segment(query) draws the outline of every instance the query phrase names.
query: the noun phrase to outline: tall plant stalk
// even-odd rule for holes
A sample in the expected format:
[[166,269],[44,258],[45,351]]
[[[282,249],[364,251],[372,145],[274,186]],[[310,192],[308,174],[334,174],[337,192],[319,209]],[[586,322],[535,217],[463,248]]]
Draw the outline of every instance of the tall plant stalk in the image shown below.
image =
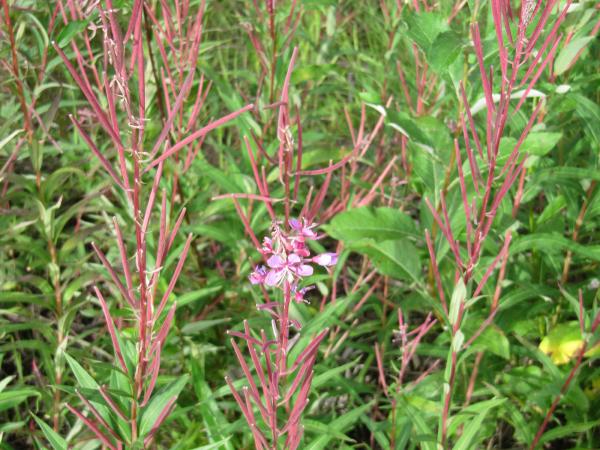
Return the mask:
[[[427,200],[429,208],[450,249],[455,267],[454,290],[449,308],[444,302],[442,282],[436,261],[435,250],[429,232],[426,236],[438,290],[448,319],[452,342],[447,361],[442,399],[443,409],[439,419],[438,444],[446,448],[450,412],[455,385],[459,354],[473,342],[491,323],[498,309],[499,294],[495,295],[487,318],[468,340],[462,332],[463,320],[469,299],[478,297],[496,268],[506,264],[511,237],[510,231],[506,232],[500,251],[478,281],[474,281],[474,271],[480,259],[486,240],[492,238],[490,232],[501,203],[522,173],[526,159],[519,149],[539,116],[543,102],[539,102],[531,111],[527,123],[505,162],[501,166],[499,151],[509,116],[519,111],[546,67],[552,62],[561,39],[558,29],[565,17],[570,1],[560,11],[546,36],[542,38],[552,12],[557,4],[556,0],[543,3],[532,0],[522,0],[518,11],[513,11],[509,1],[493,0],[490,5],[498,48],[500,75],[498,80],[493,78],[493,72],[486,68],[478,23],[471,25],[471,33],[485,98],[485,136],[479,137],[465,89],[461,84],[460,91],[466,113],[461,116],[463,143],[466,153],[465,170],[459,140],[455,139],[454,143],[462,202],[462,212],[466,218],[466,231],[465,248],[461,248],[450,221],[444,192],[440,193],[441,213]],[[466,185],[469,178],[473,186]],[[516,30],[515,36],[511,24]]]
[[[117,361],[117,369],[125,378],[131,397],[127,400],[119,398],[102,384],[93,383],[102,401],[87,398],[85,390],[78,393],[93,419],[72,406],[67,406],[104,445],[112,449],[133,446],[146,448],[153,439],[158,429],[175,406],[178,390],[167,397],[153,396],[161,364],[161,353],[174,318],[176,305],[170,297],[182,271],[193,237],[189,235],[178,256],[176,265],[163,292],[159,290],[159,279],[164,271],[169,252],[173,249],[185,212],[183,207],[174,223],[170,224],[166,191],[160,187],[164,166],[170,158],[212,130],[228,122],[253,107],[248,105],[203,127],[171,139],[175,118],[181,114],[194,77],[200,38],[203,3],[197,13],[196,25],[191,29],[192,50],[189,58],[184,62],[187,75],[160,133],[147,152],[145,140],[146,120],[146,58],[143,43],[142,28],[143,0],[136,0],[132,5],[126,29],[121,29],[117,12],[111,1],[107,0],[105,9],[98,4],[96,11],[81,11],[70,1],[63,10],[67,22],[98,17],[97,35],[101,40],[102,52],[98,68],[93,53],[93,40],[86,29],[83,36],[89,53],[84,56],[73,41],[72,48],[77,66],[72,65],[71,60],[57,43],[53,45],[88,102],[105,137],[92,138],[89,131],[76,117],[70,116],[73,125],[126,199],[133,226],[129,229],[134,239],[133,252],[129,250],[118,219],[113,217],[114,230],[121,268],[117,270],[98,244],[91,245],[107,271],[113,285],[120,294],[127,325],[131,325],[134,338],[133,343],[125,338],[122,319],[116,320],[101,290],[95,286],[94,291],[101,307]],[[156,202],[160,196],[158,235],[153,256],[149,244]],[[106,153],[106,147],[116,149],[117,164],[112,163]],[[149,171],[153,171],[149,190],[144,188],[144,180]],[[188,128],[192,128],[197,116],[196,110],[189,119]],[[83,369],[75,363],[70,363],[76,374]],[[185,67],[179,66],[178,73],[183,73]],[[88,67],[94,77],[88,78]],[[131,253],[134,265],[130,267]],[[159,90],[165,86],[155,86]]]

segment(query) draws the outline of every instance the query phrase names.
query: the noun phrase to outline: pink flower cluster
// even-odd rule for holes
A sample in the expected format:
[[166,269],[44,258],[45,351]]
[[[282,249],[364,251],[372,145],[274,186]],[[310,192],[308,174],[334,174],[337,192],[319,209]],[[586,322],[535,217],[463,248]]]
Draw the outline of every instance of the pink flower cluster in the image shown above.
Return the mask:
[[334,266],[337,262],[337,253],[324,253],[311,257],[305,241],[317,239],[317,234],[312,229],[317,225],[313,223],[309,224],[304,218],[289,220],[290,231],[284,231],[277,222],[273,224],[271,237],[265,237],[261,251],[266,258],[267,268],[263,265],[256,267],[249,277],[251,284],[263,284],[270,287],[280,286],[287,281],[292,289],[295,301],[300,302],[305,301],[304,296],[306,292],[314,288],[314,285],[299,289],[299,282],[305,277],[312,275],[314,271],[312,262],[324,267]]

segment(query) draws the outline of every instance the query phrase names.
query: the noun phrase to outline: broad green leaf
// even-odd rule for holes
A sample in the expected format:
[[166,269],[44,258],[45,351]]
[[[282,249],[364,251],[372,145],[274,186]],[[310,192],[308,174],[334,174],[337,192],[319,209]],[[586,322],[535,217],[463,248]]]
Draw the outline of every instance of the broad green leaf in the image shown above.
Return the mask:
[[65,357],[79,384],[82,388],[93,389],[99,389],[99,385],[76,360],[69,355],[70,354],[64,353]]
[[546,207],[542,212],[537,218],[537,225],[538,227],[542,224],[551,219],[557,216],[567,205],[566,199],[563,195],[559,195],[553,199],[548,199],[549,201]]
[[596,261],[600,261],[600,245],[584,245],[573,241],[559,234],[540,233],[524,236],[520,236],[514,239],[509,251],[513,255],[532,249],[551,254],[555,254],[561,252],[571,251],[576,255]]
[[[89,373],[72,357],[68,354],[64,353],[67,362],[75,376],[83,394],[86,395],[85,389],[97,394],[99,390],[99,385]],[[91,402],[105,420],[109,423],[113,423],[113,419],[109,410],[103,401],[95,401],[90,398]]]
[[534,430],[534,425],[527,421],[520,410],[515,405],[508,401],[503,407],[507,412],[507,420],[512,424],[515,429],[515,436],[520,443],[529,444],[533,440],[535,431],[537,430],[537,426]]
[[470,422],[473,417],[482,413],[486,413],[490,410],[501,405],[505,404],[506,400],[505,398],[494,398],[489,400],[485,400],[465,407],[449,421],[448,432],[449,435],[454,435],[463,424]]
[[6,377],[0,381],[0,393],[3,391],[14,378],[14,375],[11,375]]
[[583,433],[589,430],[596,429],[600,426],[600,419],[594,421],[579,423],[572,423],[565,425],[556,427],[548,430],[544,434],[540,440],[540,444],[542,444],[553,441],[553,440],[563,438],[574,435],[574,434]]
[[438,35],[427,52],[427,58],[430,63],[432,68],[438,73],[442,73],[448,70],[448,69],[461,53],[461,41],[459,37],[455,32],[448,31]]
[[478,403],[480,404],[471,405],[470,410],[474,412],[475,414],[474,418],[464,427],[463,432],[453,448],[455,450],[469,450],[477,447],[478,440],[476,440],[481,429],[481,426],[486,416],[492,408],[494,408],[503,403],[506,399],[493,399],[491,400]]
[[362,207],[360,208],[350,209],[335,216],[329,225],[323,227],[329,235],[348,244],[363,239],[371,239],[378,241],[401,239],[407,236],[417,236],[417,231],[413,220],[405,213],[397,209],[386,207],[373,208],[371,207]]
[[338,442],[353,442],[350,438],[341,432],[334,429],[327,423],[323,423],[313,420],[304,419],[302,422],[303,426],[307,432],[321,436],[326,435],[330,435]]
[[183,375],[153,395],[148,405],[144,408],[141,416],[139,429],[140,437],[146,436],[151,430],[160,414],[168,403],[173,397],[177,397],[188,381],[190,375]]
[[39,397],[42,395],[37,390],[29,388],[19,388],[15,389],[11,389],[3,390],[0,394],[0,412],[14,407],[25,401],[28,397]]
[[75,20],[69,22],[60,32],[56,39],[58,47],[63,48],[69,44],[75,36],[82,32],[88,26],[89,20]]
[[440,34],[448,30],[447,20],[440,14],[435,12],[424,12],[419,14],[413,13],[405,15],[406,24],[408,28],[407,33],[408,37],[418,44],[423,50],[427,50],[434,42]]
[[302,330],[300,339],[293,347],[289,355],[289,360],[294,361],[305,347],[311,342],[313,338],[325,329],[336,323],[341,315],[350,308],[357,299],[356,295],[343,298],[339,298],[334,302],[328,303],[324,309],[309,320],[306,325]]
[[523,142],[521,146],[521,152],[526,153],[531,155],[542,156],[546,155],[551,150],[555,147],[562,137],[562,133],[554,132],[531,132]]
[[0,140],[0,150],[6,145],[16,136],[25,130],[21,129],[17,129],[7,136]]
[[58,434],[42,420],[40,419],[32,413],[30,413],[42,431],[54,450],[67,450],[67,441]]
[[381,274],[398,279],[404,279],[420,284],[420,280],[421,264],[419,254],[415,246],[405,239],[401,241],[397,240],[389,240],[381,242],[370,241],[366,241],[356,244],[350,248],[368,256],[369,256],[373,264]]
[[[390,442],[387,435],[388,435],[387,422],[376,421],[365,415],[361,416],[361,421],[368,427],[370,432],[373,433],[375,439],[378,445],[384,450],[391,450]],[[399,426],[400,429],[407,428]],[[403,448],[402,446],[398,446],[398,448]],[[404,420],[405,424],[408,421]]]
[[178,308],[188,304],[193,303],[206,298],[212,298],[224,288],[221,286],[212,286],[188,292],[177,297],[177,302]]
[[492,324],[485,329],[473,344],[474,348],[490,352],[507,360],[510,358],[510,343],[504,332],[498,327]]
[[314,389],[316,389],[326,383],[326,382],[356,365],[360,360],[360,358],[358,358],[353,361],[339,366],[334,367],[314,377],[311,387]]
[[424,118],[414,118],[404,111],[400,111],[388,110],[385,122],[391,127],[402,134],[410,138],[411,141],[431,147],[434,143],[431,136],[423,129],[422,124]]
[[586,36],[574,39],[560,51],[554,63],[554,70],[556,75],[561,75],[569,69],[578,53],[590,42],[595,39],[595,36]]
[[[597,145],[600,144],[600,127],[598,127],[598,123],[600,123],[600,107],[597,103],[582,95],[576,94],[572,94],[571,97],[575,102],[575,112],[583,120],[589,135],[595,139]],[[590,171],[595,169],[586,169]]]
[[402,395],[399,399],[398,405],[402,407],[404,412],[406,412],[418,434],[412,438],[418,442],[423,450],[436,450],[437,446],[435,442],[435,435],[425,419],[424,411],[414,406]]

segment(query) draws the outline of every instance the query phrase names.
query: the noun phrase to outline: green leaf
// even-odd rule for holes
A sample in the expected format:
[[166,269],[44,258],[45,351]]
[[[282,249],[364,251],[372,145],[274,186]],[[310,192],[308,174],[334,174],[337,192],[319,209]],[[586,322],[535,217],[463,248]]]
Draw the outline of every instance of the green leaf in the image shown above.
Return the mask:
[[469,450],[477,447],[476,445],[477,441],[477,437],[481,429],[481,426],[486,416],[491,409],[496,407],[501,404],[504,403],[505,399],[493,399],[469,406],[469,410],[474,412],[475,416],[464,428],[461,436],[453,447],[454,450]]
[[0,392],[0,412],[14,407],[23,402],[30,397],[39,397],[42,395],[37,390],[29,388],[22,388],[20,389],[10,389]]
[[600,426],[600,419],[595,421],[590,422],[576,423],[571,423],[566,425],[553,428],[545,433],[540,440],[540,444],[542,444],[553,441],[553,440],[566,437],[578,433],[582,433]]
[[460,278],[454,288],[452,295],[450,304],[449,317],[450,324],[453,325],[457,322],[459,314],[461,304],[466,301],[466,287],[462,278]]
[[531,155],[542,156],[546,155],[549,151],[553,149],[562,137],[562,133],[554,132],[534,132],[529,134],[522,144],[521,149],[522,152],[527,153]]
[[388,110],[386,118],[386,124],[395,129],[395,130],[408,137],[415,142],[429,146],[433,146],[434,144],[431,137],[424,131],[421,123],[423,118],[414,118],[405,112],[403,111],[399,111]]
[[600,261],[600,245],[583,245],[573,241],[559,234],[547,233],[538,233],[533,235],[521,236],[514,239],[509,251],[513,255],[529,250],[535,249],[550,254],[562,253],[568,250],[579,256],[588,258],[594,261]]
[[422,12],[424,13],[416,14],[412,13],[405,16],[406,25],[408,26],[407,34],[409,38],[418,44],[423,50],[427,50],[434,42],[438,36],[440,34],[448,30],[448,26],[447,21],[441,14],[432,12]]
[[295,361],[302,349],[304,349],[316,335],[337,322],[339,317],[360,298],[358,295],[352,295],[344,298],[338,298],[335,303],[329,302],[325,308],[309,320],[302,330],[300,340],[294,346],[289,355],[290,361]]
[[492,324],[493,325],[488,326],[474,342],[473,346],[478,349],[487,351],[508,360],[510,357],[510,343],[504,332],[496,326]]
[[178,307],[182,307],[182,306],[202,300],[206,298],[212,298],[223,289],[223,286],[211,286],[188,292],[177,297],[177,303]]
[[371,239],[378,241],[401,239],[407,236],[416,237],[417,235],[416,227],[413,220],[405,213],[397,209],[385,207],[374,208],[370,207],[362,207],[360,208],[350,209],[335,216],[329,225],[323,227],[329,235],[350,245],[354,241],[364,239]]
[[16,136],[20,133],[24,131],[23,129],[17,129],[7,136],[0,140],[0,150],[6,145]]
[[[89,373],[72,357],[68,354],[64,353],[67,362],[75,376],[83,394],[84,395],[96,394],[99,390],[99,385]],[[90,401],[98,411],[101,416],[109,423],[113,422],[110,411],[104,402],[96,401],[89,397]],[[89,392],[85,393],[87,389]]]
[[303,419],[303,426],[307,432],[315,434],[321,436],[326,435],[330,435],[338,442],[352,442],[352,439],[351,439],[343,433],[331,428],[328,423],[323,423],[313,420]]
[[457,59],[461,52],[461,41],[458,35],[453,32],[449,31],[441,34],[437,37],[427,52],[427,58],[431,66],[436,72],[441,73],[447,70],[450,65]]
[[405,240],[401,241],[393,241],[389,240],[384,242],[366,241],[351,246],[351,248],[370,257],[373,264],[382,275],[390,276],[397,279],[407,279],[418,284],[421,283],[420,277],[421,265],[419,254],[415,246],[411,243]]
[[11,375],[6,377],[0,381],[0,394],[6,387],[14,378],[14,375]]
[[91,389],[100,389],[98,384],[77,361],[68,354],[64,353],[65,357],[79,384],[82,388]]
[[359,420],[360,416],[370,409],[373,406],[369,403],[353,409],[341,416],[330,422],[328,428],[330,431],[324,434],[321,434],[308,445],[304,447],[307,450],[322,450],[328,447],[331,441],[345,431],[350,428],[353,424]]
[[75,36],[82,32],[88,26],[89,20],[75,20],[68,23],[61,31],[57,37],[57,45],[61,48],[63,48],[69,44]]
[[574,39],[565,47],[559,53],[554,63],[554,70],[556,75],[560,75],[567,71],[573,62],[576,56],[579,52],[582,49],[596,37],[594,36],[587,36]]
[[183,375],[153,395],[147,406],[145,407],[141,416],[139,429],[140,437],[146,436],[151,430],[160,414],[168,403],[173,397],[177,397],[188,381],[190,375]]
[[338,366],[332,368],[314,377],[313,381],[311,385],[313,389],[317,389],[319,387],[323,385],[329,380],[334,378],[341,373],[342,373],[356,365],[360,361],[360,357],[348,363]]
[[217,442],[199,447],[194,448],[193,450],[207,450],[218,449],[222,449],[224,445],[228,443],[231,438],[232,437],[228,437],[226,438],[221,440]]
[[54,450],[67,450],[67,444],[66,440],[59,435],[50,427],[42,420],[40,419],[32,413],[30,413],[42,431]]
[[[597,144],[600,144],[600,127],[598,127],[598,123],[600,123],[600,107],[597,103],[582,95],[574,94],[570,96],[576,104],[575,110],[578,116],[583,120],[589,135],[595,139]],[[586,169],[590,171],[595,169]]]
[[423,450],[436,450],[435,438],[432,430],[425,419],[424,411],[414,406],[403,396],[399,397],[398,407],[402,406],[403,410],[410,419],[418,434],[415,438],[414,436],[415,441],[419,442]]
[[199,400],[198,407],[205,428],[205,432],[208,439],[213,445],[217,440],[223,444],[221,449],[230,450],[234,450],[233,446],[228,440],[223,438],[222,429],[222,425],[226,420],[216,401],[212,391],[205,378],[204,358],[203,354],[196,355],[192,353],[191,367],[192,381],[195,393]]

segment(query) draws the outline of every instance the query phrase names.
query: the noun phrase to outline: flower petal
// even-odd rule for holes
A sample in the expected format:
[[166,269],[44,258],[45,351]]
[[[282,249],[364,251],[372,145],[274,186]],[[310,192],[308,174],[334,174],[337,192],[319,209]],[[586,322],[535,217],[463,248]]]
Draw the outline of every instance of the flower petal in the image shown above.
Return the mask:
[[252,284],[261,284],[264,282],[266,274],[266,268],[263,266],[256,266],[254,271],[250,274],[249,279]]
[[270,257],[267,261],[267,265],[272,268],[274,269],[278,269],[284,266],[285,262],[283,258],[279,255],[275,254]]
[[299,276],[303,277],[305,276],[309,276],[313,274],[313,270],[312,266],[304,264],[295,268],[295,273]]
[[332,266],[336,264],[337,263],[338,255],[335,253],[323,253],[312,258],[312,261],[322,266]]
[[295,253],[291,253],[288,257],[288,264],[297,264],[301,262],[303,260]]
[[281,281],[285,273],[285,269],[280,269],[278,270],[270,270],[267,275],[265,279],[265,283],[269,286],[274,286],[278,285]]

